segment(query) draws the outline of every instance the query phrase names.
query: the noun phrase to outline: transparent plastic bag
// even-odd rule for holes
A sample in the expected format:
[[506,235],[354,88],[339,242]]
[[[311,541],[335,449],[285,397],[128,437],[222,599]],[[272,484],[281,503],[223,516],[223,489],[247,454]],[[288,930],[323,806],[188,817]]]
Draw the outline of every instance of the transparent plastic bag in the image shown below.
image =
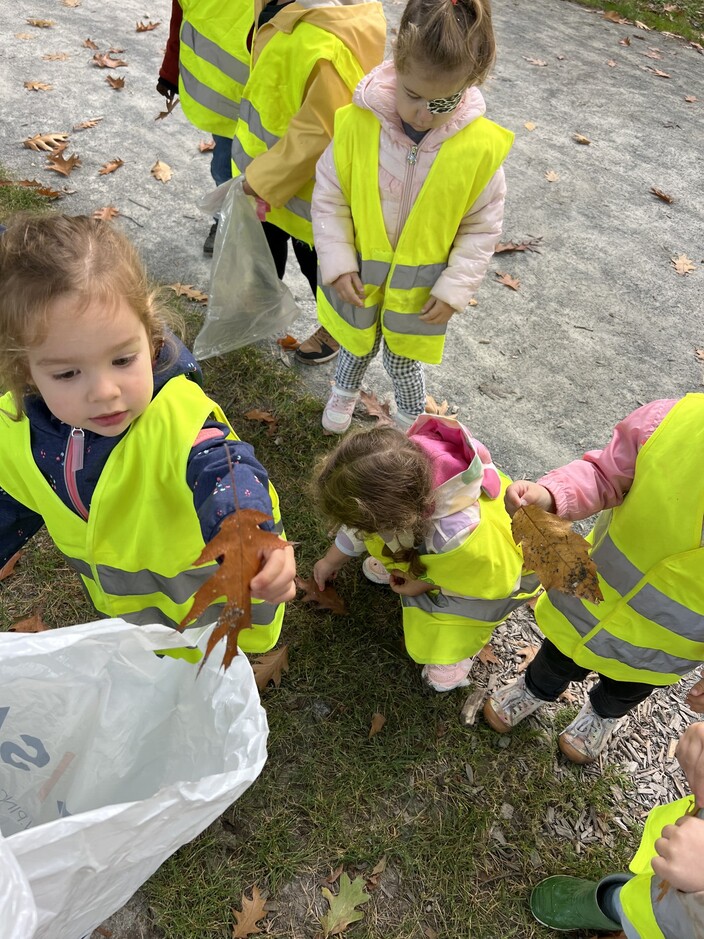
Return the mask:
[[208,305],[204,324],[195,341],[193,352],[198,359],[204,359],[240,348],[288,329],[289,324],[298,316],[299,311],[288,287],[278,278],[273,258],[251,199],[244,193],[242,176],[220,186],[201,206],[211,211],[217,197],[220,217],[213,255]]

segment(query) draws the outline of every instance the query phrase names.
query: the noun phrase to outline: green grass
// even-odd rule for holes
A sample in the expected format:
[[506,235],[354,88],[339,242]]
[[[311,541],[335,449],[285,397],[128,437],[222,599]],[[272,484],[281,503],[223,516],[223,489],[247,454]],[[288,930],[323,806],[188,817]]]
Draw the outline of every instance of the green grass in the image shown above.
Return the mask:
[[[269,758],[260,779],[214,825],[168,860],[143,888],[158,930],[169,939],[229,939],[243,892],[256,883],[276,905],[268,920],[267,934],[294,939],[320,936],[319,917],[326,911],[319,884],[340,864],[353,876],[368,873],[383,857],[387,866],[361,921],[348,931],[352,939],[423,939],[436,935],[449,939],[538,939],[552,934],[532,921],[527,902],[531,885],[551,873],[566,872],[593,878],[624,867],[633,852],[635,836],[618,837],[615,847],[560,835],[546,819],[551,809],[562,815],[569,830],[587,810],[609,824],[615,785],[628,792],[630,783],[608,765],[602,775],[557,761],[555,735],[574,710],[560,710],[556,721],[530,722],[502,739],[480,721],[472,728],[461,727],[457,716],[465,695],[461,691],[439,696],[422,688],[418,667],[403,652],[398,604],[390,592],[367,583],[356,564],[341,574],[339,586],[351,613],[337,618],[293,602],[287,611],[282,640],[288,644],[291,666],[279,689],[268,689],[263,698],[270,726]],[[239,434],[252,443],[278,489],[288,536],[297,541],[298,568],[305,577],[329,542],[309,502],[308,487],[314,460],[336,443],[319,432],[320,403],[305,393],[296,375],[268,353],[249,348],[204,364],[206,387],[225,410]],[[78,585],[46,538],[38,537],[0,591],[0,629],[44,604],[48,623],[54,626],[93,618]],[[273,412],[279,429],[270,436],[265,425],[243,419],[243,414],[254,407]],[[387,720],[379,735],[368,739],[371,716],[378,710]],[[0,218],[6,210],[1,187]]]
[[594,9],[618,12],[624,17],[634,22],[639,21],[654,30],[673,33],[686,39],[700,44],[704,43],[704,0],[651,0],[647,2],[639,0],[580,0],[574,0],[580,4]]

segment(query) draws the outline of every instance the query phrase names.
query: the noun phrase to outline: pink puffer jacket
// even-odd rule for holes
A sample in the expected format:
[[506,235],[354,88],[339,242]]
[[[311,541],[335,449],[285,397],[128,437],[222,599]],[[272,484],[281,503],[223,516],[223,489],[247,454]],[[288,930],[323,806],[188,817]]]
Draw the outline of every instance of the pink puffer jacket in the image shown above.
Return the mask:
[[[363,78],[354,92],[354,103],[373,112],[381,122],[379,169],[379,187],[386,231],[392,246],[396,245],[402,225],[419,192],[442,143],[486,111],[483,96],[477,88],[468,88],[450,122],[428,132],[418,147],[415,169],[409,182],[410,198],[406,198],[407,157],[413,142],[404,133],[395,105],[396,72],[392,62],[387,60]],[[501,232],[506,188],[503,169],[499,168],[461,223],[445,269],[433,287],[432,295],[459,310],[463,311],[481,283]],[[313,232],[323,283],[329,285],[342,274],[358,270],[357,255],[354,244],[354,226],[349,207],[343,198],[334,163],[333,142],[324,152],[316,167],[316,183],[312,201]],[[400,218],[402,205],[406,205],[405,218]],[[463,184],[458,171],[458,186]]]

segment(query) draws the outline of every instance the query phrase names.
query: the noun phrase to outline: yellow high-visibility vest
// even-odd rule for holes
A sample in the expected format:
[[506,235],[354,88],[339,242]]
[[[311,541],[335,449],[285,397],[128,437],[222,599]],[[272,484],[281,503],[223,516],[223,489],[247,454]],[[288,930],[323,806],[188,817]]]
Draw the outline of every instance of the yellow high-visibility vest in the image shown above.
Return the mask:
[[250,0],[234,0],[228,3],[221,0],[179,0],[184,14],[180,34],[179,61],[179,96],[184,113],[190,122],[200,129],[213,134],[232,138],[239,114],[240,99],[249,76],[250,53],[247,47],[247,39],[254,20],[254,3]]
[[[483,494],[479,498],[481,521],[461,545],[445,553],[421,554],[420,559],[426,569],[421,580],[438,585],[438,590],[412,597],[401,596],[405,645],[410,658],[419,663],[452,664],[474,655],[487,643],[493,631],[509,614],[537,592],[539,584],[534,575],[522,576],[523,560],[521,549],[512,539],[510,519],[504,507],[503,496],[510,479],[499,472],[502,486],[500,496],[494,500]],[[393,561],[382,538],[376,534],[365,538],[366,549],[388,569],[408,570],[408,564]]]
[[[12,421],[2,410],[13,411],[9,393],[0,399],[0,436],[3,456],[0,466],[0,486],[19,502],[42,516],[53,541],[68,563],[79,575],[97,611],[105,617],[120,617],[135,623],[161,623],[176,628],[190,609],[193,595],[212,573],[214,565],[192,566],[205,546],[186,476],[187,460],[195,439],[209,416],[227,425],[224,414],[196,383],[181,375],[168,381],[111,452],[93,494],[88,520],[83,519],[62,502],[37,467],[31,451],[29,420]],[[279,638],[285,606],[252,600],[252,629],[240,633],[240,645],[245,651],[264,652],[272,648]],[[195,626],[206,625],[216,619],[225,599],[206,610]],[[270,483],[269,489],[277,531],[282,530],[277,492]]]
[[[336,112],[333,148],[337,174],[354,223],[361,279],[365,285],[366,299],[363,309],[343,302],[329,285],[317,287],[318,319],[342,346],[359,357],[371,352],[379,322],[389,349],[398,355],[429,363],[441,362],[447,324],[424,323],[418,318],[447,262],[462,219],[475,202],[509,152],[515,135],[482,116],[442,143],[403,228],[395,250],[391,246],[385,228],[378,182],[381,123],[372,112],[353,104]],[[414,163],[418,145],[409,148],[408,163]]]
[[540,629],[564,654],[583,666],[617,680],[642,682],[662,686],[673,684],[704,661],[704,549],[701,544],[704,508],[704,394],[689,394],[675,405],[638,453],[632,487],[621,505],[601,515],[589,539],[604,601],[598,605],[551,590],[540,598],[534,611]]
[[[286,134],[290,121],[302,106],[309,77],[317,62],[322,59],[329,60],[350,90],[350,95],[365,72],[356,58],[340,38],[320,27],[310,24],[303,19],[296,22],[291,33],[276,32],[263,48],[242,96],[239,119],[233,141],[233,175],[243,174],[251,162],[259,155],[270,149]],[[310,206],[314,183],[313,178],[282,207],[272,207],[265,218],[294,237],[311,245],[313,241]]]

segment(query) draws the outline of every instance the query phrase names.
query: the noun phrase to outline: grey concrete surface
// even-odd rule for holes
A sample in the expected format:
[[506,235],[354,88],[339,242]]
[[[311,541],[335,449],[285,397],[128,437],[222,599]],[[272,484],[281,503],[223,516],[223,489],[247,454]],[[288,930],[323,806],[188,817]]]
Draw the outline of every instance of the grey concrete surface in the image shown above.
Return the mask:
[[[446,398],[509,473],[533,477],[606,441],[613,424],[641,402],[701,389],[703,375],[693,350],[704,347],[704,56],[683,41],[608,21],[599,15],[561,0],[494,0],[499,52],[497,66],[485,89],[489,116],[515,131],[517,140],[505,166],[509,186],[503,241],[542,237],[542,253],[495,255],[474,309],[452,321],[445,361],[427,370],[429,391],[439,400]],[[182,282],[207,290],[210,263],[201,252],[209,221],[196,206],[210,188],[209,157],[196,147],[207,136],[189,125],[179,108],[163,121],[154,121],[164,102],[153,90],[168,31],[169,0],[82,1],[75,9],[54,0],[14,0],[0,4],[0,163],[18,179],[36,179],[69,191],[59,207],[69,213],[89,213],[108,204],[119,208],[125,228],[141,250],[153,277],[164,283]],[[82,164],[67,180],[47,170],[45,156],[22,147],[23,138],[50,131],[71,133],[67,154],[79,153]],[[114,939],[157,938],[138,898],[106,924]],[[315,312],[306,283],[294,271],[289,280],[302,312],[291,330],[301,339],[315,327]],[[90,64],[94,52],[82,45],[90,37],[103,52],[116,47],[129,66],[109,71]],[[334,369],[334,364],[298,369],[308,386],[325,398]],[[391,387],[379,364],[369,371],[368,385],[387,397]],[[164,185],[151,177],[150,168],[158,158],[172,166],[173,178]],[[683,254],[694,260],[694,273],[677,276],[669,259]],[[495,272],[507,272],[522,284],[516,293],[497,283]],[[109,73],[125,76],[125,90],[111,91],[105,80]],[[402,4],[385,0],[390,27],[398,22]],[[99,166],[119,156],[126,165],[103,177]],[[42,30],[25,23],[30,16],[53,20],[54,27]],[[51,82],[54,91],[28,91],[25,81]],[[653,185],[676,199],[670,206],[648,193]],[[95,129],[71,132],[76,123],[101,116]],[[137,21],[162,21],[155,31],[136,33]],[[42,58],[51,52],[69,53],[64,62]],[[590,138],[590,146],[575,143],[575,132]],[[560,178],[550,183],[544,175],[551,170]]]

